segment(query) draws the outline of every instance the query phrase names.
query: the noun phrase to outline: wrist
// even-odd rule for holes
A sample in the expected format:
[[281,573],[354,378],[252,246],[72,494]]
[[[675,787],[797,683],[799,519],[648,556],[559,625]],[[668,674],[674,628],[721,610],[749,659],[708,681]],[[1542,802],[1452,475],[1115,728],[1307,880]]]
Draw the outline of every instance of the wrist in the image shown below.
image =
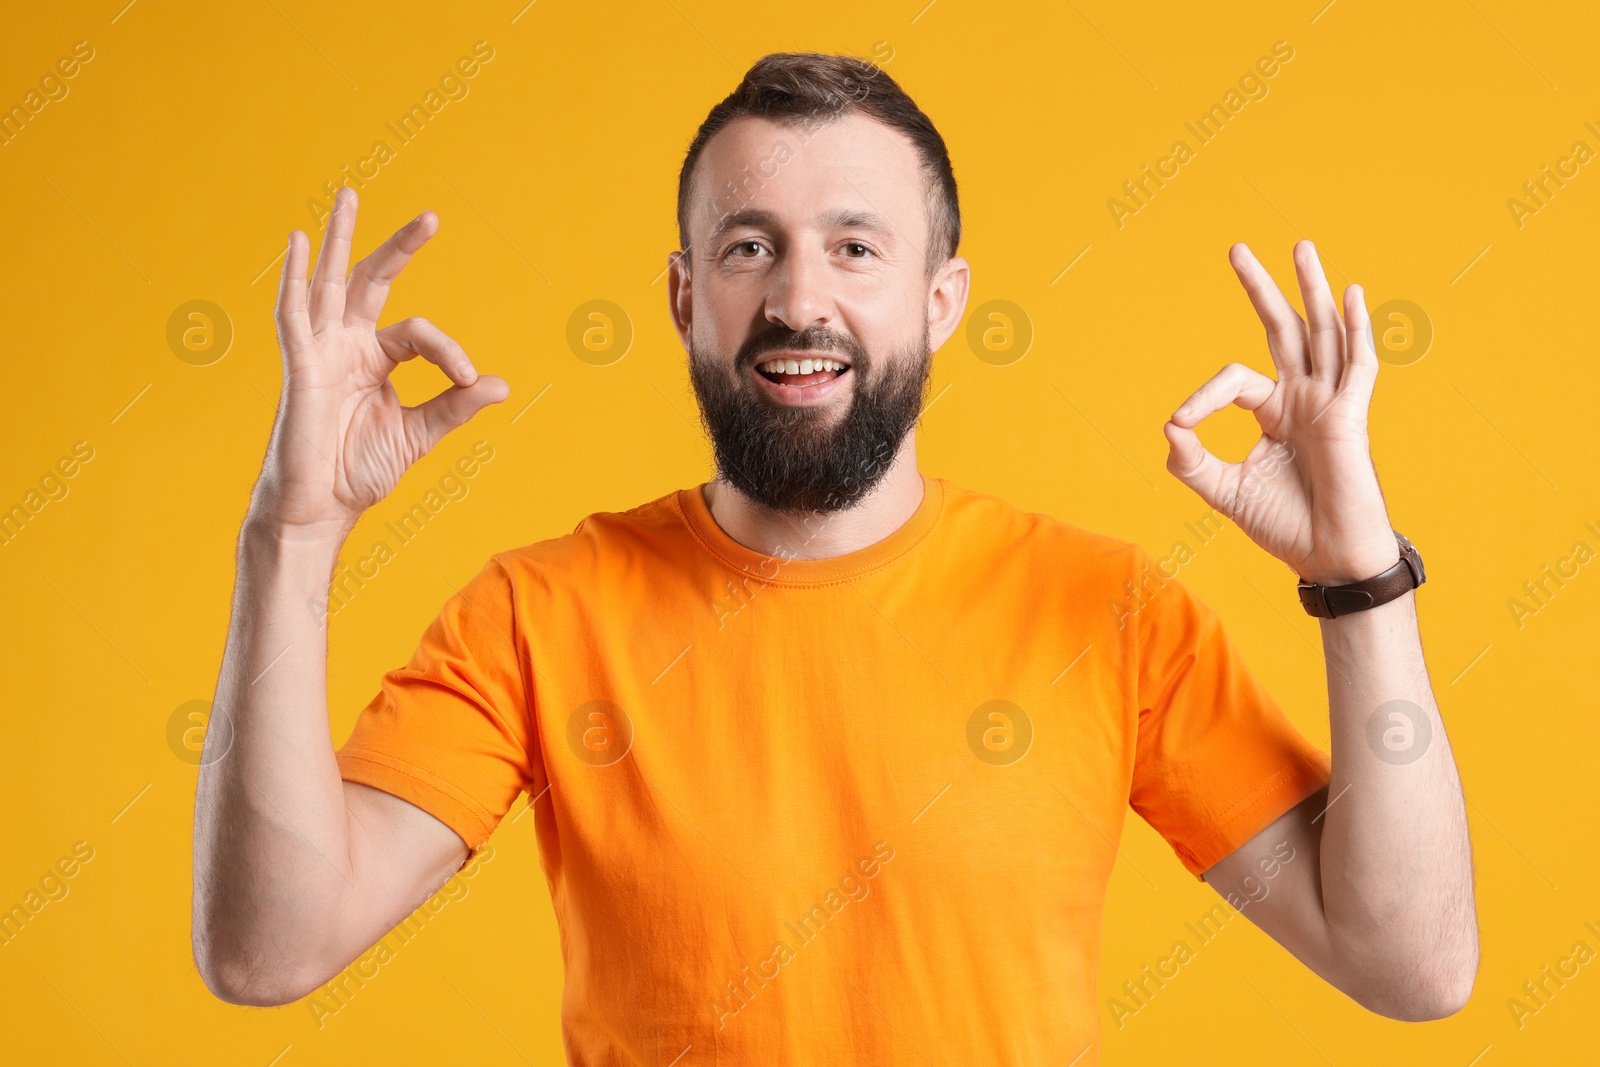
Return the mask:
[[245,547],[278,551],[325,551],[336,555],[353,528],[353,523],[332,520],[306,524],[284,522],[253,508],[247,514],[242,524],[239,537],[241,548]]
[[1331,587],[1352,584],[1370,579],[1384,572],[1394,565],[1402,558],[1397,545],[1386,558],[1373,556],[1373,561],[1336,565],[1332,568],[1299,575],[1302,580],[1326,587]]
[[338,530],[281,523],[259,514],[249,514],[242,525],[236,549],[236,610],[251,612],[256,619],[272,619],[295,628],[308,618],[318,632],[325,632],[331,584],[338,566],[343,539]]
[[[1391,530],[1396,558],[1392,564],[1365,577],[1347,581],[1333,580],[1315,581],[1302,577],[1297,587],[1297,595],[1307,613],[1320,618],[1331,619],[1382,607],[1412,591],[1426,580],[1421,555],[1406,537],[1395,530]],[[1371,563],[1343,564],[1323,572],[1336,578],[1342,575],[1346,566],[1357,573],[1369,567],[1377,568],[1377,559],[1388,557],[1374,553]]]
[[1346,542],[1345,551],[1329,552],[1319,565],[1296,574],[1301,580],[1325,587],[1341,586],[1366,581],[1385,572],[1404,557],[1395,532],[1392,528],[1386,528],[1379,533],[1362,538],[1358,544]]

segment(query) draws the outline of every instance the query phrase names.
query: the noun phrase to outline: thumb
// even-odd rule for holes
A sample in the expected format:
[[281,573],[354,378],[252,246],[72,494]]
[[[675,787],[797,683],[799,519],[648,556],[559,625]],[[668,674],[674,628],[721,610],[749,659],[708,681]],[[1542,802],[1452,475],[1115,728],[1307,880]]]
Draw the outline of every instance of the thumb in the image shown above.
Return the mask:
[[413,462],[429,451],[451,431],[464,424],[485,407],[509,398],[510,386],[504,379],[490,375],[481,375],[469,386],[454,385],[420,405],[404,409],[403,415],[407,439],[417,442],[420,450]]
[[1166,464],[1167,470],[1201,497],[1208,505],[1231,516],[1230,509],[1223,504],[1223,487],[1230,464],[1226,464],[1204,447],[1194,430],[1180,425],[1175,421],[1170,420],[1162,427],[1170,448]]

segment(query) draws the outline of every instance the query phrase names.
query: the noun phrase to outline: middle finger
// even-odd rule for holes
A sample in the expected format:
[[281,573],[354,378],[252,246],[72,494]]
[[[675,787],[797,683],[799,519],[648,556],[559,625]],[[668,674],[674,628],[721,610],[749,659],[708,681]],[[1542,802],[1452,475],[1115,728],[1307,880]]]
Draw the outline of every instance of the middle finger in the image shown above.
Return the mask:
[[1343,360],[1343,328],[1329,284],[1312,241],[1303,239],[1295,245],[1294,254],[1296,271],[1307,315],[1311,370],[1311,376],[1333,386],[1337,385]]
[[347,186],[336,191],[335,204],[310,282],[310,306],[309,315],[313,330],[317,332],[340,321],[343,313],[346,274],[355,221],[356,197],[355,191]]

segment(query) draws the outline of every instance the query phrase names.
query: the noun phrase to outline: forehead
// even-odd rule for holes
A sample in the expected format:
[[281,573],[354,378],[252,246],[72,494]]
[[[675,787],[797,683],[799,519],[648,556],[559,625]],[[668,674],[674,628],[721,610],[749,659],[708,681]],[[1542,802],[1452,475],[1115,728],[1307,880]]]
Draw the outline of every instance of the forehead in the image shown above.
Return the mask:
[[843,207],[875,211],[911,233],[918,232],[925,209],[926,181],[913,143],[904,134],[880,122],[855,113],[848,113],[824,125],[788,125],[758,116],[745,116],[730,123],[708,141],[696,166],[691,225],[696,235],[705,234],[728,214],[750,208],[769,211],[785,225],[806,225],[829,211]]

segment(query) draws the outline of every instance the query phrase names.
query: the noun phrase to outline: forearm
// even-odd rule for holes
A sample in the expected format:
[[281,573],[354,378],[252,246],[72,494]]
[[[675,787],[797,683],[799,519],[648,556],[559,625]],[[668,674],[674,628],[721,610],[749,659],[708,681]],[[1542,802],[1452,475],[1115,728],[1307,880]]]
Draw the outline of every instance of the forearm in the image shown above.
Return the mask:
[[315,960],[332,927],[334,904],[351,877],[344,791],[331,744],[326,692],[326,610],[329,580],[343,537],[294,538],[247,519],[239,540],[237,577],[230,626],[195,796],[194,950],[203,975],[218,995],[251,1003],[274,1002],[297,982],[300,971]]
[[1320,843],[1321,885],[1329,938],[1369,1006],[1395,1016],[1418,1010],[1435,1018],[1443,1006],[1452,1012],[1469,992],[1479,957],[1468,829],[1459,777],[1423,660],[1414,591],[1383,606],[1320,622],[1328,676],[1333,771]]

